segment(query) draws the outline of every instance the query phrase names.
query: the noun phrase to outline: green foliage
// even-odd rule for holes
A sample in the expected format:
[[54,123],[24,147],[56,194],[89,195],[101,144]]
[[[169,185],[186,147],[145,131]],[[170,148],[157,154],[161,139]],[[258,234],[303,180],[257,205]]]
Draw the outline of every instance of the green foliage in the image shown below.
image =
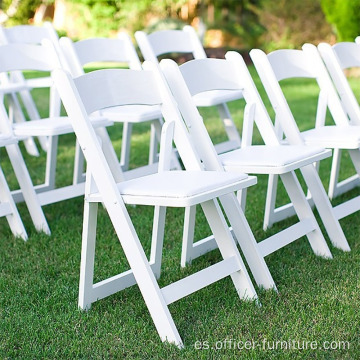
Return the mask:
[[[1,7],[5,12],[9,12],[9,19],[7,25],[27,24],[29,20],[34,16],[35,11],[40,4],[45,1],[39,0],[23,0],[16,2],[9,0],[3,0],[1,3]],[[14,12],[12,15],[12,10]]]
[[203,17],[204,21],[210,29],[219,29],[224,31],[235,37],[241,38],[244,47],[251,48],[258,46],[260,36],[267,30],[259,21],[258,15],[256,10],[260,4],[260,0],[240,0],[236,1],[226,0],[209,0],[206,4],[214,7],[214,22],[204,16]]
[[262,47],[269,51],[281,48],[300,48],[305,42],[316,43],[322,41],[326,41],[331,33],[331,28],[327,23],[321,8],[320,0],[279,0],[275,1],[271,0],[262,0],[259,7],[256,10],[258,14],[260,22],[266,29],[261,39]]
[[321,0],[321,5],[324,12],[326,16],[327,21],[332,24],[336,33],[338,41],[354,41],[354,38],[360,34],[360,0]]

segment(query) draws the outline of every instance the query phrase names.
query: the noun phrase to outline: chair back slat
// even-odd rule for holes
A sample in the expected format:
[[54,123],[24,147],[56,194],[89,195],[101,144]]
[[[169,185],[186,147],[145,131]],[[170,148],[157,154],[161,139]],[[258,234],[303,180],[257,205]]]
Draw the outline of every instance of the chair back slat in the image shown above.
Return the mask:
[[[202,59],[189,61],[181,65],[180,70],[184,78],[192,96],[202,92],[216,90],[239,90],[239,82],[233,77],[236,70],[232,65],[221,59],[208,59]],[[212,73],[212,77],[208,75]]]
[[297,50],[281,49],[282,50],[277,50],[268,54],[268,58],[271,65],[274,73],[278,81],[285,79],[298,77],[301,78],[315,78],[316,74],[314,73],[312,64],[310,63],[308,59],[301,50]]
[[28,44],[9,44],[0,46],[0,72],[19,71],[27,70],[50,71],[57,67],[61,67],[59,60],[55,51],[50,42],[44,41],[45,46]]
[[148,72],[134,70],[112,69],[106,69],[92,72],[74,79],[75,84],[84,104],[88,114],[98,110],[116,106],[129,105],[157,105],[161,104],[161,98],[159,93],[152,73]]
[[334,44],[333,49],[338,57],[339,63],[342,69],[345,69],[353,67],[359,67],[360,65],[360,45],[355,43],[347,42],[341,42],[341,43]]

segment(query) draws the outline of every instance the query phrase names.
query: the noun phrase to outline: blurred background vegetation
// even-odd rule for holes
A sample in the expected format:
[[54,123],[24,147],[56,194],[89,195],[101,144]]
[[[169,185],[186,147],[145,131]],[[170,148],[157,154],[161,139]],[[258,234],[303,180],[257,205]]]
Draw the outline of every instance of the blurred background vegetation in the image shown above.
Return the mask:
[[360,0],[4,0],[0,1],[0,23],[6,26],[18,24],[39,24],[46,20],[53,21],[54,25],[61,35],[65,34],[76,39],[94,36],[114,36],[118,30],[125,30],[131,35],[137,30],[152,31],[167,28],[181,28],[185,23],[193,25],[197,30],[206,47],[224,47],[240,49],[250,49],[258,46],[268,51],[278,48],[298,48],[305,42],[317,43],[324,41],[332,43],[336,41],[353,41],[356,36],[360,34]]

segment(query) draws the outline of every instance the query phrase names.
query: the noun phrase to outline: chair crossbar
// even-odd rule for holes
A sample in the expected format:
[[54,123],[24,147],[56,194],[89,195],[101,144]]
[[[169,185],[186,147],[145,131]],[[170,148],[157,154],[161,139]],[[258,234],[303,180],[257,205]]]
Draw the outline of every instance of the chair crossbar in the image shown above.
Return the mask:
[[[42,206],[70,199],[84,195],[85,189],[85,183],[80,183],[78,184],[69,185],[64,187],[51,190],[48,184],[43,184],[35,186],[34,187],[38,197],[40,205]],[[23,202],[24,198],[21,189],[11,191],[11,193],[16,203]]]
[[168,305],[174,302],[223,278],[230,275],[235,272],[240,270],[240,265],[237,261],[235,257],[229,257],[209,267],[191,275],[169,285],[161,289],[164,298],[167,305]]
[[[268,224],[269,227],[273,224],[281,221],[288,218],[296,215],[296,213],[294,207],[292,203],[289,203],[275,208],[273,213],[272,218],[271,224]],[[315,204],[313,199],[310,194],[305,198],[309,201],[308,202],[312,209],[313,208],[315,207]]]
[[334,211],[335,215],[338,220],[343,218],[354,213],[355,212],[360,210],[360,196],[356,196],[358,197],[353,198],[334,207]]
[[333,197],[336,197],[341,195],[355,188],[360,186],[360,179],[359,174],[356,174],[344,180],[337,183],[334,190],[333,191]]
[[303,236],[304,236],[317,228],[312,219],[303,219],[297,223],[268,238],[264,240],[258,244],[260,252],[264,257],[282,248]]

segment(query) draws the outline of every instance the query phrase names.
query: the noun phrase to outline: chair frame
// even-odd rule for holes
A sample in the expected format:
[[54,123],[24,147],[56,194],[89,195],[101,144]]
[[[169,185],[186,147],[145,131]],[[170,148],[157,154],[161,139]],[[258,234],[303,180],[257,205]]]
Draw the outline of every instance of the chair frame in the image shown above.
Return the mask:
[[[126,176],[134,177],[157,171],[158,155],[158,144],[160,137],[163,122],[160,109],[155,109],[142,113],[143,109],[139,108],[138,116],[135,116],[135,120],[120,108],[115,111],[110,113],[105,110],[102,112],[104,116],[115,122],[123,122],[122,144],[120,158],[120,163],[123,170],[127,172]],[[91,38],[82,40],[75,42],[68,38],[64,37],[60,39],[60,44],[63,54],[66,59],[69,71],[75,77],[79,76],[84,74],[84,66],[92,62],[127,63],[130,69],[135,70],[142,70],[140,61],[129,36],[121,31],[116,39],[104,38]],[[147,165],[128,172],[129,168],[130,150],[130,143],[133,125],[139,122],[149,122],[151,130],[149,152],[149,160]],[[174,166],[180,168],[175,155],[174,160]],[[137,114],[133,110],[132,115]]]
[[[1,74],[2,91],[8,90],[6,92],[9,99],[10,111],[9,116],[11,120],[20,123],[25,122],[26,118],[19,100],[19,96],[23,104],[27,114],[30,120],[36,120],[41,118],[38,111],[37,107],[31,94],[31,90],[35,88],[44,88],[51,87],[51,80],[49,76],[38,78],[25,79],[22,73],[18,71],[13,71],[10,77],[6,74]],[[18,25],[7,28],[3,27],[0,28],[0,44],[40,44],[44,39],[48,39],[53,45],[62,63],[64,60],[61,56],[61,51],[59,45],[59,36],[50,22],[44,22],[43,26],[25,25]],[[39,152],[33,138],[29,137],[23,141],[29,154],[39,157]],[[58,97],[51,97],[50,104],[50,112],[55,116],[60,115],[60,103]],[[41,148],[46,152],[48,148],[48,142],[46,137],[40,136],[38,138]]]
[[[267,55],[260,50],[256,49],[249,52],[272,105],[275,110],[277,126],[282,130],[277,134],[281,137],[285,133],[287,141],[291,144],[308,142],[303,137],[305,133],[302,133],[300,137],[294,138],[289,131],[289,126],[297,127],[294,117],[279,84],[280,79],[292,77],[300,77],[313,78],[318,83],[320,90],[319,99],[314,127],[314,131],[321,131],[326,130],[325,119],[327,108],[335,122],[334,129],[344,130],[356,136],[357,144],[348,145],[345,137],[340,144],[333,145],[324,135],[324,146],[329,148],[334,149],[328,194],[331,199],[349,189],[348,183],[341,190],[342,184],[337,184],[340,161],[340,149],[348,150],[356,171],[360,173],[360,128],[354,126],[350,128],[349,119],[345,113],[327,70],[315,46],[310,44],[305,44],[301,50],[277,50]],[[281,220],[294,214],[292,203],[276,208],[275,203],[277,187],[277,180],[274,176],[268,183],[267,210],[263,226],[268,227]],[[359,210],[360,208],[358,197],[346,201],[334,207],[335,216],[339,220]],[[293,56],[300,59],[298,67],[285,66],[287,58],[292,59]],[[281,68],[272,68],[270,60],[282,57]],[[312,191],[308,196],[309,202],[314,195]],[[278,72],[278,76],[274,74],[274,69]],[[351,177],[350,183],[355,178]]]
[[[207,57],[204,49],[193,27],[187,25],[181,30],[169,30],[157,31],[148,35],[142,31],[137,31],[135,35],[138,45],[145,60],[152,61],[158,63],[158,56],[171,53],[191,53],[195,59],[202,59]],[[200,98],[196,97],[197,105],[201,107],[216,106],[220,116],[223,126],[229,140],[214,145],[219,153],[221,153],[241,147],[241,138],[227,106],[226,102],[236,100],[242,98],[241,91],[230,94],[225,92],[209,94],[205,94]]]
[[[161,338],[182,347],[182,342],[168,308],[169,304],[213,282],[230,275],[241,298],[256,299],[256,294],[244,266],[217,200],[207,200],[202,203],[203,210],[216,239],[224,260],[186,278],[160,289],[156,279],[161,261],[162,235],[152,243],[152,252],[157,270],[153,272],[152,263],[147,260],[124,204],[129,197],[122,195],[117,184],[121,179],[121,171],[111,144],[106,138],[99,142],[98,137],[89,120],[89,114],[101,108],[123,104],[134,104],[161,105],[164,118],[169,119],[163,131],[162,143],[168,150],[173,138],[180,154],[187,165],[194,171],[202,171],[202,165],[189,150],[189,146],[194,147],[187,137],[178,136],[185,129],[172,122],[174,118],[179,116],[169,90],[159,82],[160,72],[145,71],[119,70],[99,70],[74,79],[62,70],[55,70],[52,75],[64,105],[72,120],[75,132],[88,164],[85,203],[79,304],[81,308],[88,308],[92,302],[137,283]],[[97,209],[99,201],[104,203],[129,263],[131,270],[93,285],[93,272]],[[261,277],[263,283],[267,288],[275,286],[266,265],[257,254],[256,243],[243,215],[237,221],[238,237],[251,256],[255,270],[255,276]],[[160,215],[160,222],[154,221],[155,231],[162,232],[166,206],[175,206],[174,199],[155,200],[153,204]],[[236,209],[235,213],[242,214],[234,193],[218,193],[222,204],[233,205],[232,210]],[[164,171],[139,179],[145,185],[149,178],[167,173],[166,169],[169,164],[169,151],[163,151],[160,160]],[[96,97],[95,92],[89,95],[89,89],[95,88],[102,92],[111,92],[112,96]],[[246,176],[241,187],[253,184],[255,179]],[[191,207],[194,203],[190,199],[181,205]],[[151,205],[151,199],[146,195],[146,203]],[[141,203],[145,199],[140,197],[135,203]],[[110,72],[111,76],[101,78]],[[153,69],[154,64],[149,65]]]
[[[346,112],[349,118],[349,125],[360,125],[360,106],[355,96],[345,75],[344,70],[354,67],[360,68],[360,45],[353,42],[341,42],[332,46],[325,43],[318,44],[318,50],[322,58],[331,77],[341,102],[343,108]],[[334,150],[334,164],[331,175],[329,191],[329,197],[334,198],[356,187],[360,187],[360,177],[358,173],[340,182],[338,181],[339,175],[341,155],[341,149]]]
[[[211,59],[195,60],[184,64],[178,69],[175,63],[169,60],[162,60],[161,68],[166,78],[184,119],[192,135],[198,139],[206,132],[202,119],[191,99],[195,93],[216,88],[223,88],[235,90],[242,89],[246,104],[243,135],[243,148],[251,147],[252,129],[255,122],[265,142],[267,149],[271,150],[271,146],[280,146],[270,119],[243,60],[239,54],[234,52],[229,52],[225,55],[227,60]],[[317,173],[311,164],[316,158],[309,158],[303,163],[292,164],[293,168],[273,169],[256,167],[255,164],[242,164],[241,152],[239,152],[237,164],[231,167],[224,166],[226,170],[254,173],[268,173],[272,171],[281,177],[288,193],[297,203],[297,212],[300,222],[257,244],[264,257],[304,235],[307,235],[315,253],[328,257],[332,256],[319,229],[313,213],[307,202],[294,172],[299,167],[305,180],[315,194],[314,198],[324,225],[334,246],[349,251],[349,246],[339,223],[336,218]],[[209,237],[193,244],[193,237],[195,209],[189,209],[186,220],[188,233],[184,236],[183,258],[182,265],[214,248],[213,237]],[[211,148],[210,139],[206,148],[201,148],[202,160],[205,165],[214,154]],[[313,223],[310,227],[302,222],[306,218],[311,218]],[[330,151],[324,150],[319,159],[330,156]],[[216,72],[221,73],[221,77],[214,79],[209,75]],[[194,79],[191,90],[187,88],[188,81],[186,79]],[[294,136],[299,136],[297,129],[293,127]],[[316,232],[318,237],[316,241],[312,237]],[[183,75],[185,79],[180,85],[180,79]],[[240,200],[244,204],[244,193]],[[313,246],[317,240],[319,247]],[[214,69],[224,67],[222,71]],[[214,70],[210,67],[213,62]],[[213,168],[207,167],[208,171]],[[220,159],[224,156],[220,155]]]

